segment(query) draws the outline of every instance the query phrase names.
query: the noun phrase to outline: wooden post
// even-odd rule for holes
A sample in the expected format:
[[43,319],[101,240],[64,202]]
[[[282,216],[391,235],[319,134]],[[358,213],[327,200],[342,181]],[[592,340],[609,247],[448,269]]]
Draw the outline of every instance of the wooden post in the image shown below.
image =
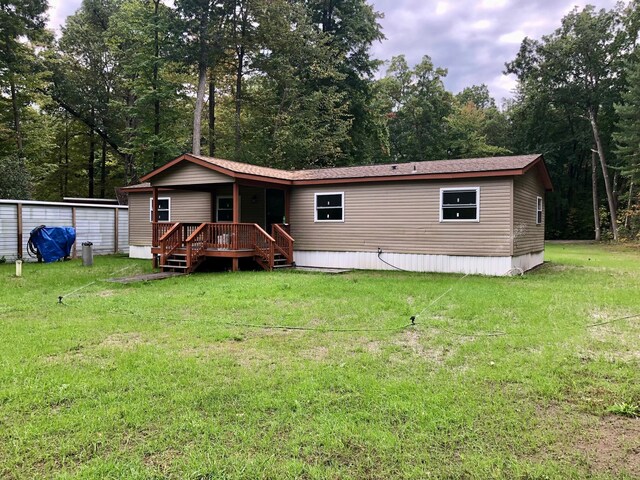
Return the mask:
[[23,259],[23,219],[22,204],[18,202],[17,207],[17,253],[18,259]]
[[283,223],[288,224],[290,224],[290,190],[285,188],[284,193],[284,200],[285,218]]
[[[72,207],[72,226],[76,232],[76,241],[77,239],[76,218],[76,207]],[[77,258],[77,241],[73,243],[72,252],[72,258]]]
[[217,210],[216,199],[216,192],[214,188],[211,192],[211,213],[210,220],[211,222],[215,222],[217,221],[216,214]]
[[[153,186],[152,215],[152,239],[155,233],[158,220],[158,188]],[[152,268],[158,268],[159,264],[157,255],[153,253],[152,264]],[[159,238],[153,243],[158,243]],[[154,245],[151,247],[156,247],[159,245]]]
[[118,254],[118,247],[119,225],[119,208],[115,206],[114,211],[114,254]]
[[[238,224],[240,221],[239,189],[239,185],[236,180],[233,184],[233,224]],[[238,231],[236,227],[236,231],[232,235],[232,249],[237,251],[237,237]],[[239,268],[239,260],[236,256],[232,260],[232,271],[236,272]]]
[[239,189],[239,185],[236,180],[233,185],[233,223],[239,223],[240,221]]
[[158,222],[158,187],[153,187],[153,191],[152,210],[152,221],[154,224]]

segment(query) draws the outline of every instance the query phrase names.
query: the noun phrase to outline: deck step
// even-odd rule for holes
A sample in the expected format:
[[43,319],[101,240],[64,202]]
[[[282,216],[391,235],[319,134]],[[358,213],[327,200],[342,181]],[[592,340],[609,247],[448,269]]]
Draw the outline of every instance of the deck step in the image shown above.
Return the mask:
[[276,264],[278,265],[274,265],[273,268],[276,269],[292,268],[294,266],[291,264]]
[[179,269],[186,269],[188,268],[185,264],[184,266],[178,265],[164,264],[159,266],[162,268]]

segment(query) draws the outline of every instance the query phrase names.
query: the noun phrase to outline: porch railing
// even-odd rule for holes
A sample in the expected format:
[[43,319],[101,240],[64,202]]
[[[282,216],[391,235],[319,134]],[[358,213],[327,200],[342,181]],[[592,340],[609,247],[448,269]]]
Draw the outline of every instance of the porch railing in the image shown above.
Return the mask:
[[177,223],[173,222],[154,222],[152,225],[152,246],[156,247],[159,246],[159,239],[173,227]]
[[285,257],[288,264],[293,264],[293,255],[294,239],[290,235],[286,229],[288,227],[283,224],[272,224],[272,232],[275,243],[275,250],[277,251]]
[[275,241],[273,237],[256,224],[254,224],[254,230],[255,234],[254,243],[254,248],[256,255],[256,260],[260,263],[262,267],[270,271],[273,270],[274,264],[274,249]]
[[271,271],[274,267],[276,251],[287,259],[287,263],[293,264],[293,238],[279,225],[274,225],[272,237],[257,224],[245,223],[188,223],[180,222],[171,224],[158,222],[153,225],[154,246],[159,247],[160,264],[164,265],[171,255],[179,249],[184,248],[187,272],[193,271],[206,255],[206,250],[226,251],[234,252],[247,251],[252,252],[256,260],[263,268]]

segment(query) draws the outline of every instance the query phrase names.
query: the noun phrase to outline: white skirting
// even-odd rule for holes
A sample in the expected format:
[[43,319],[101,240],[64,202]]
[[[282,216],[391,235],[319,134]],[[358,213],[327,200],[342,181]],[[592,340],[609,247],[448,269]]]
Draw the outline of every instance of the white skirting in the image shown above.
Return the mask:
[[151,251],[151,246],[139,246],[129,245],[129,258],[148,259],[152,259],[153,257]]
[[[403,270],[419,272],[434,272],[476,274],[496,276],[510,275],[531,269],[544,262],[544,251],[517,256],[503,256],[499,257],[417,254],[381,253],[381,259]],[[376,252],[335,252],[313,251],[294,251],[294,260],[297,266],[312,267],[361,269],[376,270],[394,270],[394,268],[380,260]]]

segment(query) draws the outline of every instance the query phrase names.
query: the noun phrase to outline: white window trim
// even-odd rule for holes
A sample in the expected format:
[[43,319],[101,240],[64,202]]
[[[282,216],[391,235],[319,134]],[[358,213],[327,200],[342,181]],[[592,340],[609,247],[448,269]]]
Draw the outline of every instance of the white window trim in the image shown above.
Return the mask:
[[[233,196],[231,195],[222,195],[216,197],[216,201],[215,218],[216,223],[234,223],[231,221],[220,221],[219,218],[219,200],[222,199],[231,199],[232,201],[232,212],[233,210]],[[239,195],[238,200],[240,205],[239,206],[240,208],[241,202],[240,196]]]
[[[345,203],[344,192],[315,192],[314,195],[314,223],[345,223]],[[327,195],[340,195],[341,199],[342,219],[340,220],[322,219],[318,219],[318,206],[317,204],[318,196],[324,196]],[[332,208],[339,208],[337,207],[329,207]]]
[[[478,223],[480,220],[480,187],[452,187],[448,188],[440,188],[439,215],[439,223],[465,223],[473,222]],[[476,219],[443,219],[443,196],[445,192],[450,192],[453,191],[476,191]]]
[[[540,225],[543,223],[544,215],[544,207],[543,198],[537,195],[536,200],[536,218],[535,216],[536,225]],[[540,221],[538,221],[538,213],[540,213]]]
[[[165,223],[167,222],[171,222],[171,198],[169,197],[158,197],[158,201],[165,200],[169,201],[168,202],[168,220],[164,221],[158,221],[161,222]],[[153,222],[153,197],[150,197],[149,201],[150,211],[150,222]]]

